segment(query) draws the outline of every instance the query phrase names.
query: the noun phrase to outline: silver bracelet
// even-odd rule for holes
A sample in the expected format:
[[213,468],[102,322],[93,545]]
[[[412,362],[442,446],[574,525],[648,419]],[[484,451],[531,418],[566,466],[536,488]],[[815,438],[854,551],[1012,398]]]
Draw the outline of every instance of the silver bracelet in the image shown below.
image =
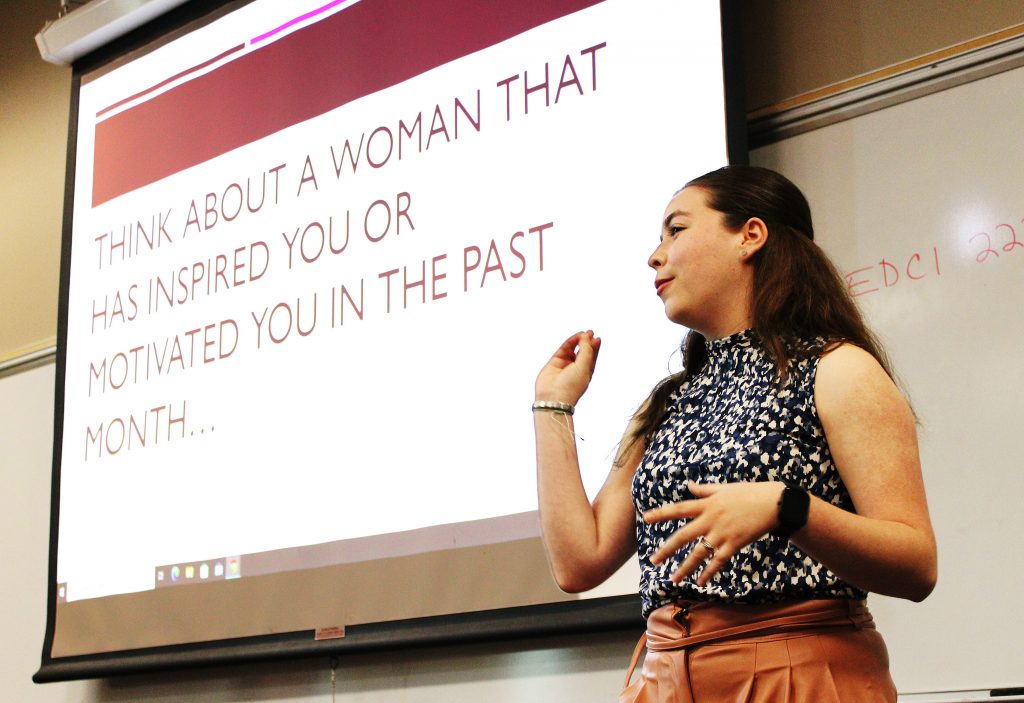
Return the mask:
[[568,415],[570,416],[574,414],[574,406],[570,404],[556,401],[535,401],[532,406],[532,410],[535,412],[539,410],[550,411]]

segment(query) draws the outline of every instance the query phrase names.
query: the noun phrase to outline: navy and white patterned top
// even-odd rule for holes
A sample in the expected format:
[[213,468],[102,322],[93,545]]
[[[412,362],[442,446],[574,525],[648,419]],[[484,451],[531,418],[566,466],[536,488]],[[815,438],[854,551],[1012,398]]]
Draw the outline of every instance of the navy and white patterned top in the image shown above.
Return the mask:
[[[811,494],[852,512],[854,506],[835,466],[814,403],[814,382],[820,353],[793,354],[786,382],[780,385],[774,362],[762,349],[753,332],[747,331],[707,343],[709,361],[700,372],[683,383],[669,398],[669,414],[648,445],[633,480],[632,493],[638,513],[666,504],[694,498],[684,482],[720,483],[746,481],[781,481],[804,488]],[[866,593],[849,584],[787,540],[767,535],[739,551],[704,587],[695,583],[699,570],[677,586],[668,578],[697,543],[692,543],[657,567],[649,559],[660,544],[685,523],[678,520],[646,525],[638,516],[636,527],[641,576],[640,589],[644,618],[657,607],[680,600],[719,600],[754,603],[813,598],[864,598]],[[810,342],[806,349],[822,348],[820,343]]]

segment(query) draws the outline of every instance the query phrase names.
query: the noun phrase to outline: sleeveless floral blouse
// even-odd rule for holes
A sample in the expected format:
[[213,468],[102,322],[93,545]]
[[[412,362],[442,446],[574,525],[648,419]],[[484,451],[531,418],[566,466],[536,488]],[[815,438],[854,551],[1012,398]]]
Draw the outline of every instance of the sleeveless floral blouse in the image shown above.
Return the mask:
[[[855,508],[834,464],[814,403],[814,385],[819,353],[794,354],[785,384],[779,383],[774,362],[763,351],[752,332],[748,331],[707,343],[709,361],[699,373],[686,381],[669,397],[669,416],[654,435],[634,476],[632,494],[638,513],[669,503],[692,499],[685,480],[706,483],[750,481],[780,481],[806,489],[810,494],[852,512]],[[640,588],[644,617],[660,606],[680,600],[715,600],[754,603],[816,598],[864,598],[867,594],[846,582],[785,539],[767,535],[738,552],[703,588],[695,583],[699,570],[676,586],[669,577],[697,543],[692,543],[658,566],[649,560],[659,545],[686,522],[670,521],[648,525],[638,518],[636,526],[641,577]],[[821,339],[805,345],[809,349],[821,349]]]

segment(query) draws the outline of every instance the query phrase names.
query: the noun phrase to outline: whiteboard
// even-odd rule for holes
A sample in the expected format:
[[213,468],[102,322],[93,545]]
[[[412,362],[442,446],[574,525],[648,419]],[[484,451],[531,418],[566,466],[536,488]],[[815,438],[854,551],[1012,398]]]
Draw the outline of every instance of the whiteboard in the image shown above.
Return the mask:
[[1024,69],[1016,69],[790,138],[752,152],[752,162],[782,171],[803,189],[812,206],[817,241],[830,253],[891,355],[897,375],[916,412],[929,505],[939,545],[939,581],[934,593],[921,605],[875,596],[868,601],[890,650],[894,678],[900,693],[1021,686],[1024,681],[1024,658],[1019,640],[1024,630],[1024,611],[1017,596],[1024,583],[1024,468],[1019,454],[1024,428],[1024,144],[1021,134]]

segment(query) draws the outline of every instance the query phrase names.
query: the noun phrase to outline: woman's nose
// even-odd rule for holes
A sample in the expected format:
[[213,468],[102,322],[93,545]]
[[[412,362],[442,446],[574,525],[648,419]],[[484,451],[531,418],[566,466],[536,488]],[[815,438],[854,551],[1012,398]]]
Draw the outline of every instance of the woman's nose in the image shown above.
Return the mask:
[[658,245],[648,259],[648,265],[652,268],[656,269],[664,264],[664,255],[662,242]]

